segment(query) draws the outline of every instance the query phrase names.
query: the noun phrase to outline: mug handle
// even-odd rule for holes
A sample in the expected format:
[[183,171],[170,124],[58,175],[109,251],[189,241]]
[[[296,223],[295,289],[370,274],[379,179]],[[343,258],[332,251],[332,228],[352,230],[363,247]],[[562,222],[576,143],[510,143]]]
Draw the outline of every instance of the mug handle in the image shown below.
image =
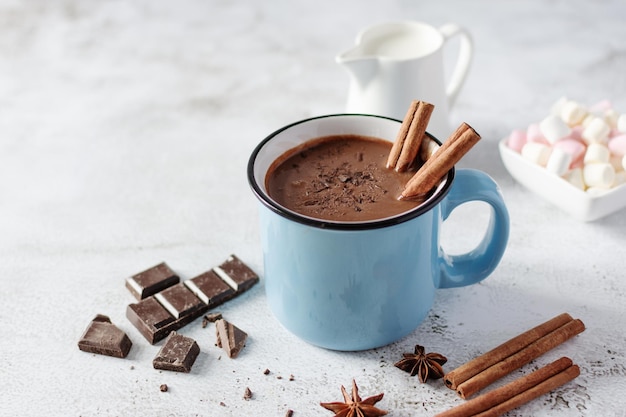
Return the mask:
[[498,186],[494,180],[484,172],[471,169],[458,169],[449,192],[441,204],[441,214],[444,222],[454,209],[464,203],[472,201],[483,201],[491,206],[491,214],[489,224],[485,234],[476,248],[464,254],[456,255],[447,255],[440,247],[440,269],[441,273],[438,288],[446,288],[459,287],[474,284],[484,279],[496,268],[504,253],[509,238],[509,214]]
[[453,107],[461,87],[466,79],[472,58],[473,54],[473,43],[471,35],[465,28],[453,23],[448,23],[438,28],[444,39],[444,44],[452,38],[456,36],[460,36],[460,47],[454,70],[451,74],[449,82],[446,88],[446,92],[449,108]]

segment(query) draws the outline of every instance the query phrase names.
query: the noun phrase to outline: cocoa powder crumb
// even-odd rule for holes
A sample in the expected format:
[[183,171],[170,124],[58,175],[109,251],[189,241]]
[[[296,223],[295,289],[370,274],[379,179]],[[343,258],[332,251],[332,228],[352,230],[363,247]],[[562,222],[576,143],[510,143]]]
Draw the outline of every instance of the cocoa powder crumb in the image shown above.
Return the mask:
[[161,392],[167,392],[168,390],[168,388],[167,384],[161,384],[159,388]]

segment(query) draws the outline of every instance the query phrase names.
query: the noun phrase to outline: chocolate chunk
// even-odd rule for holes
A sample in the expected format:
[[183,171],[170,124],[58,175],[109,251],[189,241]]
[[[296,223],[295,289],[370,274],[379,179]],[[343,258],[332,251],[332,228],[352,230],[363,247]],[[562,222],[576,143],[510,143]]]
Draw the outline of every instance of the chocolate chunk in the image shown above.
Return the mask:
[[153,360],[153,367],[156,369],[166,370],[189,373],[200,351],[199,347],[195,340],[181,335],[174,331],[172,331],[161,348],[157,355]]
[[244,346],[247,338],[247,334],[232,324],[223,319],[221,319],[216,321],[216,326],[217,346],[225,350],[230,358],[236,358],[239,353]]
[[258,275],[253,271],[238,258],[234,255],[231,255],[227,260],[217,267],[213,268],[214,271],[238,293],[245,291],[257,282],[259,279]]
[[167,392],[168,390],[168,388],[167,384],[161,384],[159,388],[161,392]]
[[205,328],[208,324],[209,322],[212,323],[222,318],[222,314],[218,312],[214,313],[207,314],[203,317],[202,324],[202,328]]
[[249,387],[245,387],[247,388],[245,389],[243,399],[247,401],[253,398],[253,394]]
[[212,270],[210,270],[196,277],[186,281],[184,283],[196,296],[206,304],[214,307],[222,303],[235,293],[235,290],[232,288]]
[[132,343],[126,334],[121,330],[112,324],[108,316],[98,314],[92,321],[87,328],[78,343],[79,349],[87,352],[111,356],[121,358],[125,358],[129,353]]
[[191,292],[184,283],[180,283],[154,295],[154,296],[158,301],[164,307],[177,319],[190,315],[206,306],[202,301]]
[[139,300],[146,298],[167,288],[178,283],[180,280],[179,276],[164,262],[126,279],[126,286],[133,295]]

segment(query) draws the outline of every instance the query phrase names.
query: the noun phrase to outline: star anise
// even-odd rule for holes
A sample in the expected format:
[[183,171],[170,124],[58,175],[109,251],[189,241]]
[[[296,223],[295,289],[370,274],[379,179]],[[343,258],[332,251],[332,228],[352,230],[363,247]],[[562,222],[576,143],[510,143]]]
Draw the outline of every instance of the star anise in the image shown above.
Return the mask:
[[320,403],[321,406],[335,413],[335,417],[377,417],[386,415],[388,412],[377,408],[374,405],[382,399],[384,394],[382,393],[362,400],[358,393],[358,388],[354,379],[352,382],[352,397],[349,396],[344,386],[340,386],[345,402]]
[[445,375],[442,366],[447,362],[447,358],[441,354],[435,353],[431,353],[425,354],[424,346],[416,345],[413,353],[403,353],[403,359],[394,364],[395,366],[409,373],[413,376],[418,375],[419,381],[422,383],[426,382],[428,378],[437,379],[441,378]]

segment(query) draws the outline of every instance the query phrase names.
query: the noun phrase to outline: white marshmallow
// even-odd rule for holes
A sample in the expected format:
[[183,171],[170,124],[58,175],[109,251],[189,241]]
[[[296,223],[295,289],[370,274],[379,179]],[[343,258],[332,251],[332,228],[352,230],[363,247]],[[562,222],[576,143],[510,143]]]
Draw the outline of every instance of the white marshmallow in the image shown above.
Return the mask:
[[609,109],[605,112],[604,117],[604,121],[608,124],[610,128],[616,128],[619,115],[614,109]]
[[610,159],[610,152],[607,146],[597,143],[592,143],[588,145],[585,153],[584,160],[583,160],[585,164],[594,163],[608,163]]
[[563,121],[570,126],[574,126],[580,123],[587,114],[587,110],[581,105],[573,100],[568,100],[561,108],[560,115]]
[[583,169],[583,178],[586,185],[590,187],[610,188],[613,184],[615,180],[615,171],[612,165],[608,163],[592,163],[584,166]]
[[582,137],[588,144],[593,143],[608,143],[608,136],[610,132],[610,127],[603,119],[599,117],[594,117],[585,128],[582,133]]
[[597,115],[590,113],[588,113],[583,119],[579,125],[585,128],[591,123],[591,121],[598,117]]
[[626,133],[626,112],[625,114],[621,114],[618,118],[617,123],[617,128],[620,132],[625,133]]
[[544,137],[552,144],[570,134],[570,129],[566,123],[559,116],[551,115],[541,121],[539,125],[540,130]]
[[567,97],[563,96],[553,103],[550,110],[550,114],[557,116],[560,116],[563,106],[569,101]]
[[546,169],[550,172],[560,176],[564,175],[569,169],[569,167],[572,161],[572,155],[558,148],[553,148],[550,155],[546,165]]
[[547,145],[541,143],[535,142],[527,142],[524,146],[521,151],[521,155],[526,159],[538,165],[543,166],[547,164],[551,152],[551,148]]
[[621,172],[617,172],[615,176],[615,180],[613,186],[615,187],[626,184],[626,171],[619,171]]
[[582,169],[578,168],[576,168],[566,173],[563,177],[563,178],[576,187],[582,190],[585,190],[585,185],[583,177]]
[[609,162],[614,168],[616,172],[624,171],[625,168],[622,165],[622,163],[623,157],[621,156],[611,154],[609,161]]

